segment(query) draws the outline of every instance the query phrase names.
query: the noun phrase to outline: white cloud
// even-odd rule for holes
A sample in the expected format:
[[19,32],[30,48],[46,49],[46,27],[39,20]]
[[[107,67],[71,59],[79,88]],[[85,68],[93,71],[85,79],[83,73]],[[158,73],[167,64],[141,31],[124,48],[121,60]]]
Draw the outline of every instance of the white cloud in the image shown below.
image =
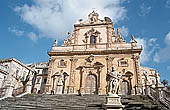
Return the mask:
[[72,30],[73,26],[73,25],[76,21],[82,17],[86,17],[84,18],[87,19],[87,15],[91,12],[93,8],[100,14],[100,18],[104,19],[102,18],[105,16],[111,17],[114,23],[116,23],[120,20],[123,20],[126,16],[126,8],[120,5],[126,0],[106,0],[108,1],[100,0],[32,0],[35,2],[31,6],[26,4],[23,6],[18,6],[14,9],[19,14],[23,21],[29,24],[35,28],[42,34],[46,37],[56,38],[61,39],[63,39],[63,35],[65,37],[67,32]]
[[156,44],[156,39],[155,42],[153,42],[152,43],[152,45],[148,45],[151,43],[151,41],[153,41],[153,39],[154,39],[156,38],[151,38],[151,39],[147,40],[143,38],[136,38],[137,42],[138,42],[138,46],[142,45],[143,50],[142,51],[141,55],[140,56],[140,60],[142,64],[144,64],[151,60],[152,58],[151,57],[155,50],[156,49],[158,48],[158,44]]
[[28,33],[28,37],[33,41],[36,42],[38,39],[37,35],[33,32],[29,32],[31,33]]
[[139,15],[142,16],[144,16],[150,13],[151,11],[151,6],[146,6],[143,2],[140,7],[140,11]]
[[168,8],[170,8],[170,0],[167,0],[166,3],[165,7]]
[[151,38],[151,40],[150,38],[148,42],[149,46],[151,46],[155,45],[157,39],[155,38]]
[[9,27],[8,30],[13,33],[17,36],[23,36],[24,35],[24,31],[16,29],[16,27]]
[[164,40],[167,45],[170,45],[170,32],[165,36],[165,40]]
[[129,33],[129,31],[127,27],[123,26],[120,28],[120,32],[123,37],[127,37]]
[[155,53],[154,57],[154,61],[157,63],[169,61],[170,59],[169,55],[170,51],[170,32],[168,32],[168,33],[165,37],[164,41],[166,45],[166,47],[165,48],[161,48],[158,52]]
[[156,53],[155,53],[154,57],[154,61],[157,63],[169,61],[170,59],[169,55],[170,51],[170,47],[166,47],[161,49]]
[[167,69],[170,70],[170,66],[168,66]]
[[16,29],[16,27],[9,27],[8,30],[13,33],[17,36],[22,37],[29,37],[32,41],[36,42],[38,40],[38,36],[33,32],[30,32],[28,33],[24,31]]

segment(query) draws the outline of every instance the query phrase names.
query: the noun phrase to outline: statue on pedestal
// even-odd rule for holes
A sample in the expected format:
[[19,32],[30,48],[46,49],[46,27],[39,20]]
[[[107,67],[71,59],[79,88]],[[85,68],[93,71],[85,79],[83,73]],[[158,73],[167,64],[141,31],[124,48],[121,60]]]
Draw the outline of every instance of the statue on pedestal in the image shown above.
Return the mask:
[[118,71],[117,73],[113,67],[112,68],[112,72],[108,73],[108,77],[107,75],[109,83],[108,88],[108,94],[116,94],[119,84],[119,81],[121,77],[121,75]]
[[119,72],[115,71],[114,67],[112,67],[112,72],[110,72],[107,74],[107,78],[105,79],[107,79],[109,83],[108,84],[108,96],[106,98],[106,104],[104,104],[104,108],[107,110],[123,110],[124,107],[121,102],[121,97],[118,96],[117,93],[118,88],[120,79],[121,78],[121,74]]

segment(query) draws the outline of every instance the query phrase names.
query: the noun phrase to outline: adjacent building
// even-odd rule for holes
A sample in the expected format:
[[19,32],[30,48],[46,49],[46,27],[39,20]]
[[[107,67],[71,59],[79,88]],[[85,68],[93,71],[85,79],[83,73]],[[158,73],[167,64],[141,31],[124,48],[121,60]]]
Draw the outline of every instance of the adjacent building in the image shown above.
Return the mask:
[[47,81],[48,69],[48,62],[36,62],[38,63],[34,63],[27,65],[29,67],[36,72],[35,73],[33,80],[33,88],[32,92],[34,93],[41,94],[39,93],[44,93],[46,81]]
[[32,85],[32,78],[34,74],[34,70],[33,72],[32,69],[28,67],[27,66],[16,59],[14,58],[11,58],[7,59],[0,59],[0,78],[1,76],[0,83],[0,96],[3,97],[8,97],[15,96],[19,95],[23,93],[31,93]]

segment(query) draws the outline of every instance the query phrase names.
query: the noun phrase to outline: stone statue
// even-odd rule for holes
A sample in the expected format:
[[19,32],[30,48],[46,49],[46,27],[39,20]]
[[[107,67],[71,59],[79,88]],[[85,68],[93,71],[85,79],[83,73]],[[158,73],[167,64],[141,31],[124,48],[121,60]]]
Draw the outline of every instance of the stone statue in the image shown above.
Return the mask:
[[68,35],[66,40],[64,40],[64,44],[63,45],[67,46],[71,44],[72,44],[72,40],[70,32],[68,32]]
[[114,68],[112,68],[112,72],[108,73],[109,80],[109,84],[108,87],[109,85],[108,90],[108,94],[116,94],[119,84],[119,81],[121,77],[121,75],[118,71],[117,73]]
[[117,32],[118,37],[120,37],[120,29],[118,27]]
[[54,47],[58,45],[58,41],[56,39],[53,45],[53,47]]
[[135,39],[134,35],[131,35],[132,42],[138,43],[137,42]]
[[117,31],[117,35],[115,41],[116,42],[125,42],[123,38],[124,37],[121,37],[120,33],[120,29],[118,27]]

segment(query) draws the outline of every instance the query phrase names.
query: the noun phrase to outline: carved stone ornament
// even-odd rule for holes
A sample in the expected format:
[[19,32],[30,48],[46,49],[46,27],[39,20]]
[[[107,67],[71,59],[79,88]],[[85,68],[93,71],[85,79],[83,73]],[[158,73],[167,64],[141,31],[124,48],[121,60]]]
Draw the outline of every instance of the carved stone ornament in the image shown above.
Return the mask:
[[101,33],[93,28],[92,28],[84,34],[85,38],[91,36],[92,35],[97,36]]
[[92,63],[94,60],[94,56],[91,54],[86,60],[87,62]]
[[94,60],[94,56],[91,54],[86,60],[89,64],[90,62],[90,65],[92,65]]
[[138,59],[141,57],[138,56],[133,55],[132,58],[134,61],[140,60]]
[[[98,31],[93,28],[92,28],[84,34],[85,38],[86,39],[81,40],[85,43],[88,43],[88,38],[91,36],[99,37],[100,33],[99,31]],[[99,42],[101,42],[101,40],[103,39],[99,38]]]
[[99,14],[93,11],[93,12],[88,15],[88,19],[90,24],[92,24],[97,23]]

